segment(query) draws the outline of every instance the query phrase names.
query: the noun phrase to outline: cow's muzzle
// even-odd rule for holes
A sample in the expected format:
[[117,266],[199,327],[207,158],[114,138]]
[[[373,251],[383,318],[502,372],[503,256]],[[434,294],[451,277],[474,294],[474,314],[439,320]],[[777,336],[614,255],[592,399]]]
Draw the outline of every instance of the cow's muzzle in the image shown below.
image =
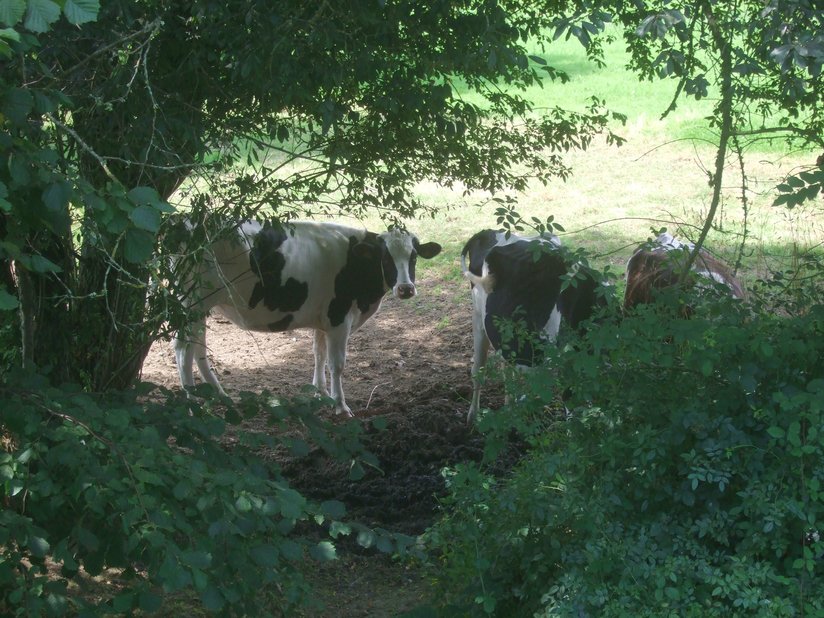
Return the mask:
[[400,299],[406,299],[411,298],[416,295],[416,290],[414,284],[398,284],[395,289],[395,295]]

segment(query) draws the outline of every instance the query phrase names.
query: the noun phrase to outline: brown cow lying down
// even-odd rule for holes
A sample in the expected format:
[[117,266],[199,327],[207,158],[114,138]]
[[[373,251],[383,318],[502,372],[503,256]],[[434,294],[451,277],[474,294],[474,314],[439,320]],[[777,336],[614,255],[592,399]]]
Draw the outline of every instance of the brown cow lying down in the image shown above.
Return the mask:
[[[623,307],[628,310],[638,305],[652,302],[656,291],[678,284],[681,266],[688,257],[688,252],[694,250],[694,245],[682,242],[665,232],[656,238],[654,246],[644,245],[635,250],[627,265],[626,278],[627,282]],[[744,298],[742,286],[727,266],[702,249],[691,267],[692,273],[727,287],[733,298]]]

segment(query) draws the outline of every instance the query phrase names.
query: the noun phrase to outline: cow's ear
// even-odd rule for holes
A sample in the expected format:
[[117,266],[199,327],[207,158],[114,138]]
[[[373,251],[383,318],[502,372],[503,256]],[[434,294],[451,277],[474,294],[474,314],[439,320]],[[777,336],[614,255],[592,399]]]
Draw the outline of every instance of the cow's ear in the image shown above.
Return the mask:
[[440,253],[442,249],[441,245],[435,242],[428,242],[417,247],[417,252],[419,256],[425,259],[430,259],[436,256]]

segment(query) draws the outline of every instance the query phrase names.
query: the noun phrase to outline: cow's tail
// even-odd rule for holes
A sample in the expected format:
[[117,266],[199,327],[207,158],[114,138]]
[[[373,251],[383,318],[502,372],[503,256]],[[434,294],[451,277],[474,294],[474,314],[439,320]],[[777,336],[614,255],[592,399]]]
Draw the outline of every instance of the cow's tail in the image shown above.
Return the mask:
[[495,280],[494,275],[490,273],[482,277],[475,274],[465,269],[464,275],[470,282],[473,285],[480,286],[488,294],[492,292],[494,288]]
[[464,247],[464,248],[461,254],[461,268],[462,272],[466,275],[469,271],[468,272],[467,262],[466,262],[468,251],[468,247]]

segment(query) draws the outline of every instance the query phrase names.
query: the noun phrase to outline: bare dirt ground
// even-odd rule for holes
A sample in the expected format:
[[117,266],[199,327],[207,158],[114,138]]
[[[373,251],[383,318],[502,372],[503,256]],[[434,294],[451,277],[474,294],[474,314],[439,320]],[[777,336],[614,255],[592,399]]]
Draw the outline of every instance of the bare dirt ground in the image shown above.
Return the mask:
[[[318,449],[304,457],[279,461],[293,486],[312,500],[336,499],[345,503],[350,519],[410,535],[420,534],[437,516],[438,498],[445,493],[442,467],[481,457],[482,441],[477,432],[468,430],[465,423],[471,389],[469,373],[472,352],[471,313],[468,286],[418,276],[418,296],[405,302],[387,296],[379,312],[350,338],[344,384],[347,401],[359,421],[381,416],[387,424],[386,431],[366,431],[365,446],[380,459],[381,471],[370,470],[362,481],[350,481],[347,468],[330,460]],[[270,334],[245,332],[223,319],[211,317],[208,322],[207,343],[213,365],[227,392],[270,390],[286,397],[296,393],[312,379],[312,334],[310,329]],[[311,616],[392,616],[425,600],[427,587],[417,570],[375,553],[359,551],[352,543],[345,543],[339,561],[318,567],[313,574],[314,583],[328,610]],[[172,387],[178,386],[172,343],[156,342],[144,364],[142,379]],[[500,406],[502,389],[493,387],[484,391],[484,405]],[[338,417],[335,422],[350,422]]]

